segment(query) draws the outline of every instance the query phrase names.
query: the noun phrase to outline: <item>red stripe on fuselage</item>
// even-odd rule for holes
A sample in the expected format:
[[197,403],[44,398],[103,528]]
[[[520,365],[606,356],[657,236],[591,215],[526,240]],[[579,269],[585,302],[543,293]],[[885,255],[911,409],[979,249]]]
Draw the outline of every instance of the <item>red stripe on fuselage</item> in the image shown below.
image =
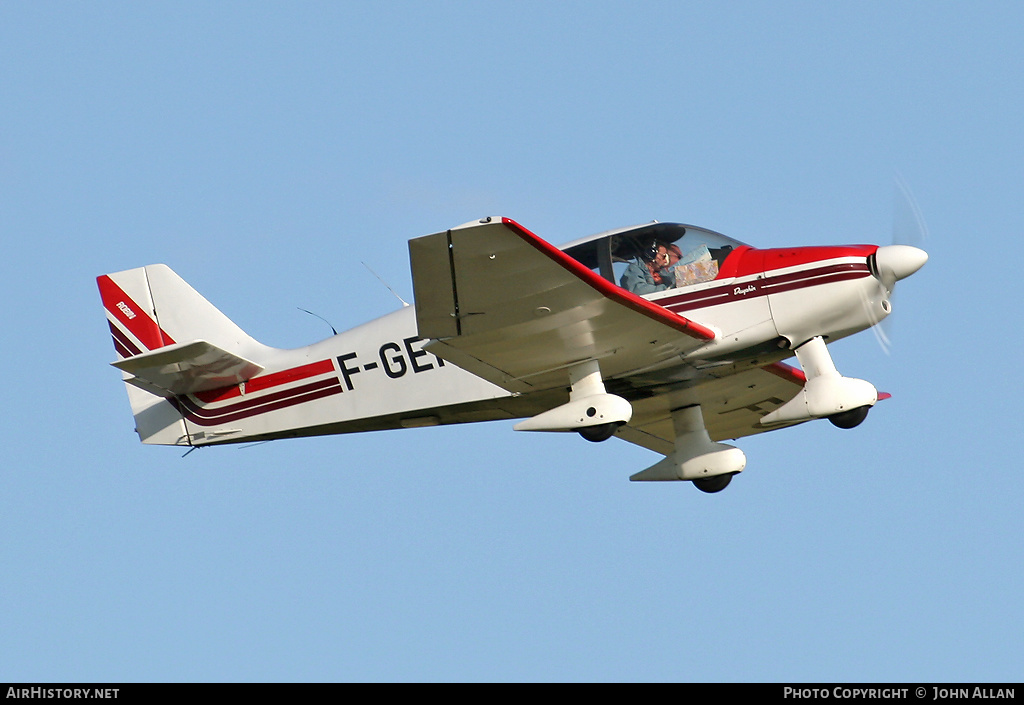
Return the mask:
[[669,296],[653,301],[675,312],[687,311],[771,294],[868,276],[870,272],[866,262],[841,262],[784,274],[757,279],[746,280],[739,282],[731,281],[723,285],[715,286],[698,291]]
[[222,407],[214,409],[205,408],[195,403],[187,396],[175,397],[174,402],[179,410],[190,420],[201,425],[214,425],[244,418],[300,403],[311,399],[342,392],[340,379],[333,377],[251,399],[247,399]]
[[255,408],[241,411],[214,419],[204,419],[181,407],[179,402],[179,410],[187,420],[197,425],[209,427],[237,421],[261,414],[282,409],[334,395],[343,392],[340,382],[331,386],[311,391],[307,393],[291,397]]
[[[738,261],[733,276],[740,277],[772,272],[781,269],[845,258],[854,257],[865,260],[878,249],[876,245],[844,245],[840,246],[812,246],[792,248],[775,248],[747,251],[742,259]],[[723,278],[720,272],[719,278]]]
[[[207,427],[233,422],[344,392],[331,359],[313,363],[256,377],[244,383],[244,395],[240,384],[187,396],[183,395],[169,400],[184,418],[195,425]],[[251,397],[255,393],[329,373],[331,377],[313,381],[299,386]],[[228,401],[236,400],[230,403],[212,408],[205,405]]]
[[820,271],[802,276],[784,277],[777,277],[763,280],[760,290],[769,295],[782,292],[806,288],[836,282],[862,278],[871,275],[868,269],[866,265],[851,265],[844,267],[824,268]]
[[[258,376],[245,382],[245,394],[249,394],[264,390],[269,388],[323,374],[334,372],[334,366],[332,360],[325,360],[281,371]],[[241,385],[235,385],[220,389],[194,394],[197,399],[206,404],[224,401],[242,395]]]

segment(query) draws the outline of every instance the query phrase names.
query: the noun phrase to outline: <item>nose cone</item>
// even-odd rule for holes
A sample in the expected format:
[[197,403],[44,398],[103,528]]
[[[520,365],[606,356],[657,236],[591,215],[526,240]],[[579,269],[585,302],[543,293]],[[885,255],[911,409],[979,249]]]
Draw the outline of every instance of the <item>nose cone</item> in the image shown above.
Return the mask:
[[920,248],[904,245],[890,245],[877,248],[875,258],[879,272],[885,279],[895,282],[903,279],[917,272],[928,261],[928,254]]

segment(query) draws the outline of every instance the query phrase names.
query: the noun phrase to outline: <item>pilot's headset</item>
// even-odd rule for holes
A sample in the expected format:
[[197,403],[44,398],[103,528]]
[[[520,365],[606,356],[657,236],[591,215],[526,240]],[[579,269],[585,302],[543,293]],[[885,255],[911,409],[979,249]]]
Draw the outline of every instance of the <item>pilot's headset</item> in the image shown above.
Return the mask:
[[661,245],[658,241],[654,240],[641,246],[639,254],[640,258],[646,263],[650,264],[655,262],[658,254],[658,250]]

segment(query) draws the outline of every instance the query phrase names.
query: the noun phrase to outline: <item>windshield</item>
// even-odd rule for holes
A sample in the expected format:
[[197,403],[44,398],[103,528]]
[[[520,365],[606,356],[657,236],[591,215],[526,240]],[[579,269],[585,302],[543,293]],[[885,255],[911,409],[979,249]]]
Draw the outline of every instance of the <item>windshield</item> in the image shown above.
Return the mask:
[[564,248],[565,252],[603,277],[637,294],[647,294],[713,280],[732,250],[744,246],[741,242],[710,230],[676,223],[652,223],[647,225],[610,232]]

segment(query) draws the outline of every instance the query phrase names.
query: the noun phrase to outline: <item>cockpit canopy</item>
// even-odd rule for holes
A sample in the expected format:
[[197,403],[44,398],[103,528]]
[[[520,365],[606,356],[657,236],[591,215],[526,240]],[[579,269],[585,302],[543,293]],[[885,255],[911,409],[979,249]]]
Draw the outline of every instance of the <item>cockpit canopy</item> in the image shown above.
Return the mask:
[[[662,245],[675,251],[683,262],[701,260],[715,262],[713,270],[704,269],[709,279],[712,270],[716,274],[730,253],[744,244],[719,233],[690,225],[654,222],[649,224],[610,231],[570,243],[561,249],[567,254],[613,283],[619,284],[626,269],[654,245]],[[678,286],[686,285],[678,278]]]

